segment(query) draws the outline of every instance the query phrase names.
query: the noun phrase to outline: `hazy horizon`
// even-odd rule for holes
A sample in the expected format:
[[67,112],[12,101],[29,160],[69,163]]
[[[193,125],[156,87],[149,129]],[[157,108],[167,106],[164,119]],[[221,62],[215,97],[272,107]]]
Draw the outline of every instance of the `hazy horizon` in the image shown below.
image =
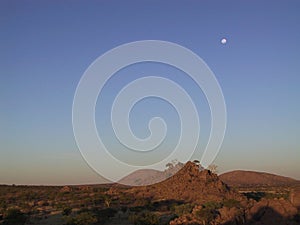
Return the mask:
[[[76,88],[81,77],[88,67],[95,59],[109,50],[125,43],[143,40],[162,40],[176,43],[190,49],[202,58],[214,73],[222,89],[227,109],[227,127],[225,137],[219,153],[214,162],[218,167],[219,173],[234,170],[250,170],[272,173],[300,180],[299,140],[300,128],[300,107],[299,103],[300,91],[300,52],[299,1],[251,1],[246,2],[236,1],[182,1],[178,2],[170,1],[118,1],[67,1],[63,2],[39,1],[24,2],[18,1],[1,1],[0,6],[0,75],[1,128],[0,133],[0,184],[99,184],[105,180],[91,169],[81,155],[74,138],[72,124],[72,105]],[[124,161],[135,160],[123,152],[124,148],[113,135],[108,113],[113,99],[120,89],[131,81],[145,75],[157,75],[173,80],[186,89],[193,99],[197,99],[196,107],[199,112],[201,125],[200,143],[191,160],[200,159],[210,131],[210,114],[205,96],[182,71],[159,63],[146,63],[127,67],[117,72],[107,83],[103,89],[102,97],[97,103],[95,117],[99,134],[106,137],[105,143],[114,155],[122,157]],[[141,139],[150,135],[146,125],[153,116],[160,116],[165,119],[169,129],[163,147],[159,154],[163,155],[173,148],[180,134],[179,130],[178,115],[174,107],[161,99],[149,98],[142,101],[133,108],[130,120],[133,130]],[[226,38],[227,44],[221,43],[221,38]]]

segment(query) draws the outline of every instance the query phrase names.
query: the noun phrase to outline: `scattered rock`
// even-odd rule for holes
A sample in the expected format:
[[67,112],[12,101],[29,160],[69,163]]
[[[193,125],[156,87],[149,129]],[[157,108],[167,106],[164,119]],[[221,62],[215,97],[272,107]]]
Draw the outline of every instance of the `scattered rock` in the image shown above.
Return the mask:
[[59,191],[63,193],[71,192],[72,190],[73,189],[69,186],[65,186]]
[[293,188],[291,191],[290,196],[290,200],[293,205],[299,209],[300,209],[300,187],[296,187],[298,188]]

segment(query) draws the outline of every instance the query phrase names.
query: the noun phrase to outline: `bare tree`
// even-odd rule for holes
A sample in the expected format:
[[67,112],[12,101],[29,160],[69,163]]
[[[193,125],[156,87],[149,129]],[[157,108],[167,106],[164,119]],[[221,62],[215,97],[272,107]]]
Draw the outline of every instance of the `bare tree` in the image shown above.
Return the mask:
[[109,208],[110,206],[110,204],[112,200],[110,196],[106,195],[105,194],[104,200],[106,207]]
[[178,164],[178,160],[177,159],[173,159],[171,162],[174,166]]
[[217,165],[213,164],[212,164],[208,166],[208,170],[212,171],[211,172],[216,174],[217,173],[218,173],[217,167],[219,167]]
[[166,165],[167,169],[171,169],[175,166],[171,163],[167,163]]

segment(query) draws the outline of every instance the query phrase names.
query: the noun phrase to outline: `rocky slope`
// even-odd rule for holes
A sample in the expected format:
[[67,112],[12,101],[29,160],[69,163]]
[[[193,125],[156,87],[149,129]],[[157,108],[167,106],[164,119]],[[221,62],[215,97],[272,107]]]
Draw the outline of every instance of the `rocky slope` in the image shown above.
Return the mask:
[[170,225],[204,224],[225,225],[237,225],[241,224],[252,225],[268,225],[272,224],[281,225],[293,225],[300,224],[294,219],[298,212],[297,208],[288,201],[283,199],[263,199],[258,202],[252,200],[248,200],[242,195],[230,189],[226,184],[221,181],[217,175],[207,170],[199,169],[199,165],[192,162],[187,162],[182,169],[178,171],[175,175],[160,183],[148,186],[132,188],[134,195],[139,197],[148,198],[154,201],[163,201],[172,199],[177,201],[181,201],[185,203],[192,203],[194,206],[191,212],[182,215],[170,222]]
[[243,197],[237,193],[233,191],[225,184],[219,179],[217,175],[212,173],[208,170],[199,170],[199,166],[192,162],[187,162],[184,167],[180,170],[173,176],[162,182],[152,185],[140,187],[136,187],[129,190],[130,192],[134,192],[136,196],[141,196],[153,199],[154,200],[159,200],[172,199],[181,200],[185,202],[202,203],[209,201],[220,201],[224,199],[236,199],[243,200]]

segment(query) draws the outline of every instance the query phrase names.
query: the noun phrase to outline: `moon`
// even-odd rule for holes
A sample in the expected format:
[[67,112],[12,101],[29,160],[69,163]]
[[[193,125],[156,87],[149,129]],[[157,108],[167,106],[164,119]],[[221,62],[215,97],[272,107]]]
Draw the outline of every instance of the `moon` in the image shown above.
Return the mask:
[[221,41],[221,42],[223,45],[227,43],[227,39],[226,38],[222,38]]

